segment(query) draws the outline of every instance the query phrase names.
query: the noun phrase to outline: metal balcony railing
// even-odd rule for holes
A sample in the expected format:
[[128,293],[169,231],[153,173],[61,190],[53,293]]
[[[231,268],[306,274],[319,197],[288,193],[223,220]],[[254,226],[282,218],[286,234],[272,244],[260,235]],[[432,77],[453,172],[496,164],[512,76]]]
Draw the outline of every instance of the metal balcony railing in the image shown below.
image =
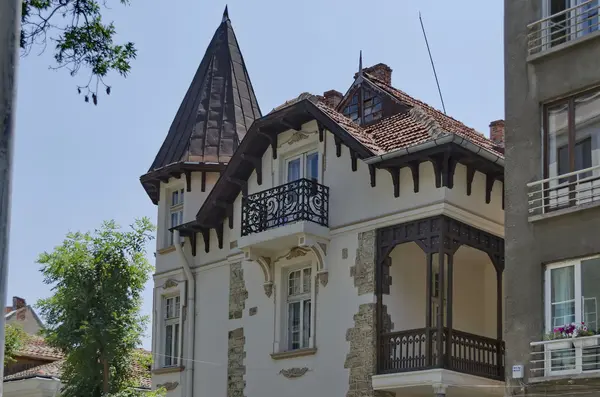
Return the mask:
[[600,166],[595,166],[589,168],[548,178],[527,184],[528,190],[528,208],[530,216],[542,214],[560,209],[588,204],[600,200]]
[[242,198],[242,220],[241,235],[245,236],[299,221],[309,221],[324,226],[328,226],[329,192],[329,188],[309,179],[301,179]]
[[564,10],[530,24],[527,26],[528,34],[528,51],[529,55],[537,54],[556,46],[576,39],[599,30],[599,13],[600,5],[598,0],[588,0],[576,6]]
[[555,376],[576,375],[600,371],[600,335],[561,339],[536,342],[531,343],[531,354],[530,377],[534,378]]

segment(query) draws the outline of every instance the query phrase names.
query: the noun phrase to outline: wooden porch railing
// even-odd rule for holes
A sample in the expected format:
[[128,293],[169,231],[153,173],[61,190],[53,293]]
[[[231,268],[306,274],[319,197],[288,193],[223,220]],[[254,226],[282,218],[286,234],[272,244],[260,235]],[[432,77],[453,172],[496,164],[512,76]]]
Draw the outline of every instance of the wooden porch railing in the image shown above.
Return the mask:
[[[442,367],[450,370],[493,379],[504,380],[504,345],[503,341],[455,330],[449,332],[448,328],[444,328],[443,336]],[[383,374],[424,370],[439,367],[437,359],[440,353],[437,348],[437,329],[429,329],[422,328],[381,334],[379,338],[379,373]],[[448,334],[451,334],[450,352],[448,352]]]

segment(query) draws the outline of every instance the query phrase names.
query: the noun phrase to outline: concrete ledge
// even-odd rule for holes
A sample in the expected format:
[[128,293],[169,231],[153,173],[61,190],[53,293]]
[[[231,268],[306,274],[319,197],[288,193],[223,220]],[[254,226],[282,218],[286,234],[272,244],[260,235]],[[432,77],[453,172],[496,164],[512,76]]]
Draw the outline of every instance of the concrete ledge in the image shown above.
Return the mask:
[[600,30],[587,34],[575,39],[566,42],[542,51],[538,53],[528,56],[526,60],[529,62],[534,63],[540,59],[565,50],[569,48],[586,42],[600,37]]
[[277,360],[307,356],[316,354],[317,350],[317,348],[306,348],[304,349],[299,349],[291,351],[282,352],[274,353],[271,354],[271,358],[274,360]]
[[569,214],[585,210],[592,208],[600,207],[600,200],[593,202],[584,204],[553,211],[539,215],[533,215],[528,217],[529,222],[531,223],[540,221],[563,215]]
[[183,366],[176,366],[174,367],[168,367],[160,368],[152,370],[152,374],[155,375],[165,374],[181,372],[186,368]]

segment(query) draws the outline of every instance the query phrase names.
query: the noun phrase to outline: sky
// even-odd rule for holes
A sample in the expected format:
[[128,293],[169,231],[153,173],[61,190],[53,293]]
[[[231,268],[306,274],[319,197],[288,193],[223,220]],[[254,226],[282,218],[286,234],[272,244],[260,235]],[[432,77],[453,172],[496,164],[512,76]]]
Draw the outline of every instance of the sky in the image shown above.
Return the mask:
[[[44,284],[36,259],[39,254],[60,245],[68,231],[94,231],[104,220],[113,219],[125,227],[136,218],[147,216],[155,223],[157,210],[138,181],[156,155],[213,34],[221,21],[225,1],[187,0],[165,1],[132,0],[127,8],[115,0],[108,0],[111,8],[104,17],[114,22],[118,33],[117,41],[133,41],[139,54],[127,79],[112,74],[104,80],[113,88],[110,96],[100,95],[98,107],[86,102],[77,93],[77,85],[85,85],[90,74],[84,70],[72,78],[66,70],[49,70],[53,62],[51,44],[41,56],[37,50],[19,61],[16,124],[9,263],[8,303],[12,296],[20,296],[32,303],[51,294],[51,287]],[[263,114],[303,92],[319,94],[331,89],[345,92],[352,82],[361,49],[365,67],[381,62],[393,68],[392,82],[395,87],[441,110],[441,104],[419,21],[419,10],[422,15],[448,114],[488,136],[490,121],[504,118],[503,29],[503,5],[499,1],[385,0],[370,2],[354,0],[312,0],[294,1],[268,0],[228,0],[229,14]],[[144,293],[143,313],[151,315],[153,283],[149,280]],[[154,263],[155,246],[153,242],[148,248],[148,258]],[[148,329],[142,345],[149,350],[151,337]]]

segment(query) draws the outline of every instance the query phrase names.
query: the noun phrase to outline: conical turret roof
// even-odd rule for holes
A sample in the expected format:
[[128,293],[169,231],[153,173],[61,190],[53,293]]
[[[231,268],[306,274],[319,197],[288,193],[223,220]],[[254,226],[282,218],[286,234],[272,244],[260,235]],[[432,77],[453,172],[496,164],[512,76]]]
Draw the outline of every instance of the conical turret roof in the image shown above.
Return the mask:
[[[142,177],[142,183],[155,202],[156,200],[147,189],[156,187],[154,179],[148,177],[167,166],[171,167],[177,163],[196,163],[196,168],[200,164],[227,163],[235,151],[254,120],[262,116],[226,7],[221,22],[212,39],[176,114],[166,137],[147,174]],[[157,176],[159,180],[165,176]]]

